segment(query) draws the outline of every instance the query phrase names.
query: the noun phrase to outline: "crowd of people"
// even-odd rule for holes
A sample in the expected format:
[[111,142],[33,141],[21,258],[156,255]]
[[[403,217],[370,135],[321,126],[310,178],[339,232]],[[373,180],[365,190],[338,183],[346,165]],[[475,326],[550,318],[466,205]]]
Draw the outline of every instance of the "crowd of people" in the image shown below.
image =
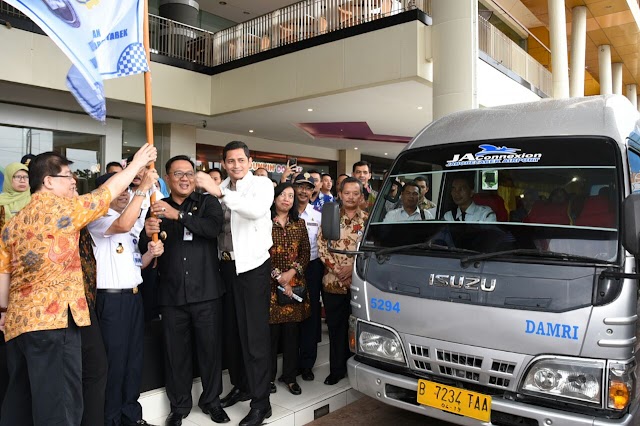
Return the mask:
[[[1,411],[0,425],[147,425],[138,401],[142,377],[145,311],[141,286],[152,273],[155,281],[162,326],[166,393],[172,409],[164,424],[179,426],[192,409],[193,360],[197,360],[203,390],[197,404],[217,424],[231,421],[224,409],[242,401],[250,401],[250,409],[239,425],[258,425],[271,415],[270,394],[278,391],[277,380],[293,395],[304,392],[297,378],[312,382],[321,332],[321,313],[323,305],[330,339],[330,373],[323,382],[333,386],[346,376],[351,275],[354,257],[330,252],[321,230],[321,211],[326,202],[339,201],[341,208],[339,249],[354,250],[377,194],[370,186],[371,165],[365,161],[353,164],[353,176],[341,175],[336,179],[314,170],[294,174],[289,166],[280,182],[274,182],[261,170],[253,169],[248,145],[234,140],[223,148],[223,170],[197,171],[188,156],[174,156],[165,165],[164,180],[148,165],[156,160],[156,148],[144,145],[124,168],[117,162],[108,164],[107,173],[97,179],[95,191],[79,196],[70,161],[53,151],[32,157],[29,164],[15,163],[6,167],[0,203],[0,329],[4,332],[9,380]],[[222,365],[228,369],[233,389],[222,397]],[[277,377],[277,356],[281,349],[283,358],[281,375]]]

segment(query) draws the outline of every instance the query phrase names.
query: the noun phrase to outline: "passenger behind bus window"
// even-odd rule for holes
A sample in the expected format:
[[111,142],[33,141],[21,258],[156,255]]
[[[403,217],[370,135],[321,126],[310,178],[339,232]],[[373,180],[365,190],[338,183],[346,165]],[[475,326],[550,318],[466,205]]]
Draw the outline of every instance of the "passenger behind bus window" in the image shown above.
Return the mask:
[[539,200],[539,195],[537,191],[533,189],[526,189],[520,198],[521,204],[517,209],[510,212],[510,222],[523,222],[524,218],[529,214],[532,209],[535,202]]
[[472,175],[466,174],[457,174],[453,179],[451,190],[451,195],[456,207],[445,213],[444,220],[451,221],[482,222],[496,222],[496,215],[490,207],[476,204],[473,201],[474,189],[474,179]]
[[434,218],[430,211],[419,208],[418,204],[421,197],[421,191],[419,185],[416,181],[406,182],[401,193],[400,199],[402,207],[389,211],[384,219],[384,222],[418,221],[423,220],[431,220]]

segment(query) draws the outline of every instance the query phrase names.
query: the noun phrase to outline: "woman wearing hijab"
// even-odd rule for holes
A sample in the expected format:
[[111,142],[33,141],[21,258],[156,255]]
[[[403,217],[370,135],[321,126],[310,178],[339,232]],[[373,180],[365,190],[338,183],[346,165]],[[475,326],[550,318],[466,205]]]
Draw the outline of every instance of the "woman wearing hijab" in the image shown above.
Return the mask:
[[30,202],[31,197],[29,183],[28,168],[23,163],[12,163],[5,167],[4,174],[5,178],[3,184],[3,191],[0,195],[0,229],[17,213]]

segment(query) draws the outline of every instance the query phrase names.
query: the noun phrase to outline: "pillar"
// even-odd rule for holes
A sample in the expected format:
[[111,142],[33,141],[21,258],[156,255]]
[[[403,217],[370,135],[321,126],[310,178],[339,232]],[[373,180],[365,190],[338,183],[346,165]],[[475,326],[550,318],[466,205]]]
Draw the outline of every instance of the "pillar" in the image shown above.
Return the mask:
[[569,97],[568,59],[566,37],[566,25],[565,4],[565,0],[548,0],[551,60],[553,83],[553,97],[559,99]]
[[585,64],[586,40],[586,26],[587,8],[584,6],[576,6],[572,10],[571,55],[570,80],[570,97],[580,97],[584,96]]
[[199,3],[194,0],[159,0],[159,12],[160,16],[169,19],[195,27],[199,26],[198,18],[199,10]]
[[623,63],[612,63],[612,91],[614,94],[623,95]]
[[612,94],[612,78],[611,55],[610,45],[602,45],[598,47],[599,74],[600,92],[601,95]]
[[432,3],[432,23],[433,81],[433,116],[434,120],[453,112],[470,109],[477,108],[477,72],[478,50],[478,9],[477,0],[451,0],[443,1],[439,0]]
[[339,150],[338,162],[338,166],[337,171],[338,175],[343,174],[348,174],[350,177],[352,174],[352,168],[353,164],[361,160],[361,155],[359,151],[352,149],[348,149],[344,150]]
[[630,84],[626,86],[626,96],[632,104],[636,109],[638,108],[637,99],[637,85],[635,84]]

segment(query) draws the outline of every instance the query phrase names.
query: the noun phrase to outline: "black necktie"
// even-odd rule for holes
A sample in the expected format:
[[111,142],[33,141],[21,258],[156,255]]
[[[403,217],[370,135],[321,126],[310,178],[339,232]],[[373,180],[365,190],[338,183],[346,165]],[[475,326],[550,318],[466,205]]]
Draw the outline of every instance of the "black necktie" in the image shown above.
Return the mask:
[[465,211],[461,211],[461,216],[459,220],[460,221],[465,221],[466,212]]

